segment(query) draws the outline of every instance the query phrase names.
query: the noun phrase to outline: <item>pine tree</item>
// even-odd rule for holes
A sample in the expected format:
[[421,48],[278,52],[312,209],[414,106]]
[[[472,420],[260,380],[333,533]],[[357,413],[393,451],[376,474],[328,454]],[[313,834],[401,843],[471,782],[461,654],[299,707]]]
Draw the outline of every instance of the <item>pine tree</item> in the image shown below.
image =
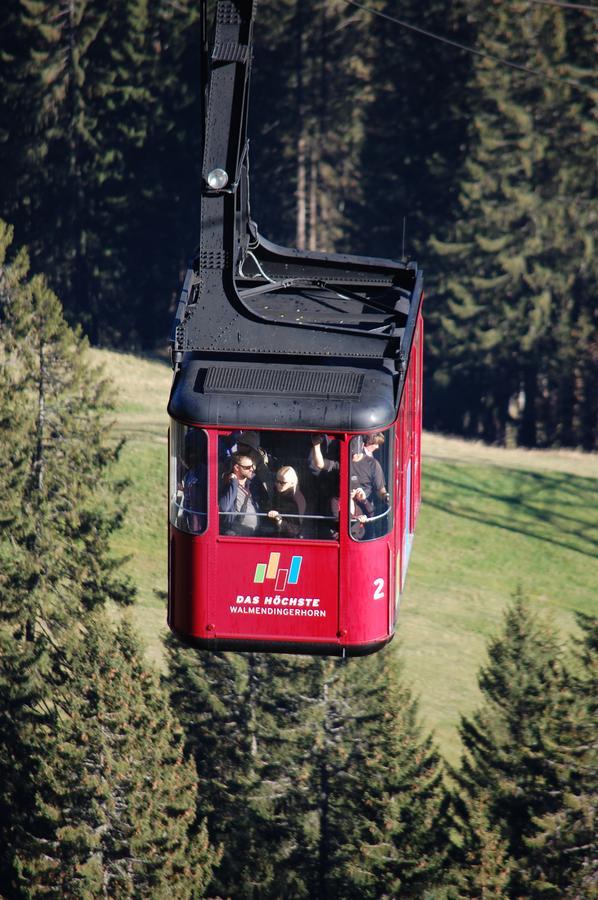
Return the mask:
[[539,404],[539,434],[546,442],[572,446],[580,445],[587,450],[595,449],[598,432],[598,405],[596,401],[596,329],[598,314],[593,298],[597,293],[598,267],[594,245],[598,183],[594,150],[598,136],[598,120],[595,90],[590,87],[596,75],[595,50],[595,17],[586,10],[565,11],[565,44],[558,74],[588,86],[586,91],[559,85],[549,98],[554,110],[550,123],[550,170],[555,173],[553,190],[547,199],[546,232],[552,236],[552,252],[548,261],[553,271],[558,292],[559,310],[554,323],[554,338],[546,367],[547,390],[542,390]]
[[326,813],[322,811],[322,774],[325,768],[323,746],[327,742],[321,731],[322,695],[327,689],[322,680],[322,661],[251,653],[241,656],[226,653],[194,654],[168,638],[170,699],[185,729],[188,748],[195,757],[199,779],[199,816],[206,816],[210,837],[224,852],[209,889],[209,894],[240,897],[312,897],[317,889],[320,833]]
[[448,845],[443,816],[443,793],[439,760],[429,740],[422,738],[417,723],[417,706],[402,683],[395,654],[387,652],[370,659],[347,662],[325,659],[277,661],[277,669],[269,668],[270,704],[263,692],[259,698],[259,721],[264,722],[264,710],[269,709],[275,722],[269,729],[261,728],[259,746],[270,761],[270,784],[279,786],[273,812],[288,853],[275,867],[270,896],[291,896],[317,898],[387,896],[419,894],[438,881]]
[[417,705],[404,685],[393,652],[346,664],[339,660],[279,657],[263,655],[193,654],[168,638],[171,700],[182,722],[199,771],[199,814],[207,817],[210,837],[222,845],[223,858],[208,892],[224,896],[321,898],[417,895],[438,883],[448,848],[440,762],[429,738],[422,737],[417,721]]
[[[27,557],[13,564],[8,587],[27,594],[31,625],[38,615],[43,622],[38,631],[49,634],[67,625],[74,611],[92,608],[110,598],[120,603],[132,602],[131,584],[118,572],[120,561],[110,558],[108,544],[110,535],[119,525],[123,514],[110,499],[111,486],[98,477],[116,460],[121,446],[106,439],[105,419],[112,406],[109,386],[101,371],[90,367],[86,358],[87,342],[65,324],[59,301],[40,276],[27,278],[28,260],[23,251],[10,263],[4,254],[0,262],[3,285],[0,313],[0,344],[4,361],[5,401],[10,412],[19,409],[15,428],[5,414],[2,418],[0,476],[3,488],[0,509],[4,522],[10,522],[10,543]],[[4,227],[3,234],[10,240],[11,232]]]
[[35,799],[45,737],[55,718],[54,694],[68,677],[68,660],[79,640],[78,626],[88,611],[111,599],[119,603],[130,602],[134,593],[127,579],[119,573],[119,561],[109,553],[110,536],[120,523],[122,512],[117,507],[106,472],[117,456],[119,447],[105,438],[105,418],[110,402],[107,385],[100,372],[89,367],[85,360],[86,343],[65,324],[58,300],[40,276],[28,277],[28,256],[23,250],[11,257],[12,229],[0,222],[0,348],[2,393],[0,400],[0,585],[1,591],[0,618],[0,782],[0,876],[5,891],[15,890],[20,877],[13,858],[26,831],[43,831],[48,824],[39,819]]
[[365,52],[369,24],[337,0],[320,3],[313,0],[286,0],[282,2],[260,2],[256,23],[256,57],[252,87],[251,139],[253,211],[264,235],[281,242],[312,250],[349,249],[350,239],[349,207],[361,193],[359,158],[363,137],[364,112],[371,92]]
[[291,807],[296,829],[296,838],[290,861],[299,882],[304,886],[305,896],[316,898],[335,897],[335,871],[338,847],[343,838],[347,824],[339,813],[339,779],[347,763],[349,752],[347,737],[347,727],[354,713],[351,703],[350,683],[346,677],[346,666],[338,659],[315,658],[307,666],[297,685],[301,702],[298,707],[297,727],[293,743],[288,752],[298,777],[297,788],[291,799]]
[[468,828],[465,842],[456,855],[460,862],[448,871],[447,880],[449,887],[448,897],[452,898],[475,897],[481,900],[502,900],[508,893],[513,867],[510,857],[507,842],[501,834],[500,827],[489,822],[489,796],[482,791],[479,795],[469,801],[468,816]]
[[16,123],[27,163],[21,181],[12,187],[18,196],[13,198],[14,218],[20,240],[25,240],[31,248],[35,267],[49,273],[51,283],[65,299],[67,308],[92,311],[97,304],[97,283],[93,276],[94,254],[97,250],[96,198],[89,189],[95,178],[101,178],[100,163],[96,150],[98,125],[92,55],[107,19],[107,12],[90,0],[74,4],[58,0],[23,0],[21,7],[22,39],[28,52],[22,77],[27,110],[25,121]]
[[216,856],[208,844],[206,828],[195,820],[197,780],[193,762],[183,758],[183,736],[156,677],[142,661],[140,648],[131,627],[125,622],[115,631],[103,615],[88,616],[80,645],[72,657],[70,677],[62,691],[61,714],[48,741],[48,755],[41,768],[37,805],[53,827],[48,835],[33,835],[17,855],[22,881],[35,895],[62,897],[202,897]]
[[25,29],[22,23],[20,4],[2,4],[0,11],[0,84],[0,158],[3,176],[0,182],[0,216],[14,223],[20,204],[24,206],[31,202],[30,187],[26,184],[27,156],[24,149],[30,116],[32,99],[26,75],[28,52]]
[[167,641],[169,665],[168,685],[172,705],[185,731],[187,751],[195,761],[199,783],[197,816],[206,820],[211,841],[222,851],[221,863],[215,868],[209,891],[210,895],[243,897],[272,896],[269,892],[279,837],[269,825],[271,806],[267,790],[262,783],[264,765],[260,751],[255,692],[259,654],[244,656],[225,653],[197,654],[183,647],[170,636]]
[[563,674],[563,688],[550,725],[548,751],[555,762],[559,785],[555,793],[556,809],[535,820],[538,832],[528,840],[529,860],[526,882],[530,894],[545,897],[590,897],[595,890],[597,873],[596,858],[596,806],[598,791],[598,763],[596,749],[596,721],[598,624],[596,620],[579,616],[582,633],[573,666]]
[[[592,417],[589,397],[571,396],[571,386],[589,370],[588,319],[581,296],[591,270],[587,215],[578,216],[577,201],[584,201],[591,186],[579,191],[581,181],[593,179],[585,132],[595,133],[585,90],[549,79],[574,74],[583,81],[591,72],[570,61],[585,59],[590,40],[588,33],[574,32],[564,10],[539,7],[482,4],[477,12],[479,49],[537,70],[540,77],[530,78],[487,59],[479,59],[474,67],[472,128],[456,220],[448,240],[431,242],[446,271],[432,329],[437,396],[444,396],[448,384],[456,401],[444,404],[447,417],[436,424],[503,444],[512,432],[520,444],[531,446],[557,441],[575,443],[581,439],[582,429],[574,427],[566,409],[576,407],[575,419]],[[579,141],[584,148],[571,167],[562,167],[563,149]]]
[[[428,270],[429,249],[426,245],[429,235],[448,219],[457,199],[457,172],[461,166],[466,136],[469,98],[465,88],[471,67],[470,56],[386,19],[355,10],[355,14],[366,26],[364,53],[369,69],[369,101],[366,109],[359,167],[363,186],[359,204],[351,206],[355,239],[362,241],[363,252],[400,259],[403,254],[403,228],[405,253],[421,261],[426,267],[426,278],[434,285],[434,263]],[[380,0],[365,5],[391,17],[450,38],[457,32],[460,40],[468,41],[467,10],[463,3],[438,0],[424,4],[416,2],[396,3]]]
[[304,898],[312,896],[314,864],[317,853],[317,830],[314,826],[314,772],[319,756],[321,741],[313,722],[313,706],[318,704],[323,660],[301,657],[255,655],[253,701],[257,726],[256,746],[261,786],[257,796],[262,812],[261,833],[268,837],[272,862],[268,895],[274,899],[281,896]]
[[489,664],[481,670],[479,682],[485,703],[473,716],[462,720],[461,733],[464,749],[460,769],[455,774],[459,788],[455,803],[465,851],[483,860],[476,848],[479,843],[476,821],[482,804],[494,838],[505,844],[513,866],[507,895],[519,896],[527,867],[528,843],[538,832],[537,819],[554,811],[559,784],[558,766],[551,750],[551,726],[556,706],[562,698],[562,670],[558,641],[552,628],[536,617],[525,599],[518,595],[506,614],[503,632],[488,645]]
[[197,10],[191,1],[151,3],[144,0],[100,3],[90,0],[75,4],[60,0],[25,0],[6,17],[6,43],[2,56],[5,68],[0,106],[0,151],[5,178],[0,189],[0,213],[14,221],[19,239],[29,243],[34,270],[44,272],[53,288],[59,292],[70,320],[82,322],[93,341],[153,343],[156,334],[166,334],[169,294],[173,302],[181,267],[192,247],[197,223],[199,180],[199,107]]
[[[94,65],[94,76],[102,87],[97,106],[101,139],[98,148],[98,179],[93,189],[99,203],[99,238],[106,243],[98,272],[104,282],[101,308],[97,312],[99,333],[106,339],[152,346],[157,335],[162,341],[170,324],[169,320],[181,272],[197,238],[201,165],[199,99],[200,95],[198,5],[188,0],[177,3],[129,0],[111,4],[111,12]],[[116,298],[118,313],[115,318],[112,312]]]
[[373,657],[353,662],[342,670],[348,709],[339,731],[338,748],[331,763],[339,768],[331,784],[333,801],[330,828],[331,840],[328,890],[323,896],[369,898],[420,896],[440,883],[448,848],[441,763],[430,737],[424,737],[418,722],[418,706],[405,684],[397,652],[389,648]]

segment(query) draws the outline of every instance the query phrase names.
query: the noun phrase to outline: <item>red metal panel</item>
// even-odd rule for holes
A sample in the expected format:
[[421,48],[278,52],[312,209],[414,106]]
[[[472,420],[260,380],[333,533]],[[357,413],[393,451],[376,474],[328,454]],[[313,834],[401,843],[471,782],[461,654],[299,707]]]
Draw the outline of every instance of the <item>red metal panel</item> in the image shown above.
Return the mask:
[[338,544],[331,542],[288,541],[255,538],[247,539],[231,537],[216,539],[214,550],[214,581],[211,586],[208,608],[207,637],[287,641],[336,641],[338,637]]
[[424,321],[420,312],[417,330],[417,357],[418,361],[417,374],[417,394],[418,402],[416,427],[417,431],[417,476],[415,485],[417,502],[416,514],[419,513],[419,508],[421,504],[421,444],[423,409],[423,385],[424,363]]
[[394,495],[393,499],[394,509],[393,544],[393,558],[391,562],[393,574],[393,588],[392,595],[389,599],[389,627],[392,633],[395,629],[399,601],[401,581],[400,575],[403,517],[401,512],[402,494],[402,483],[401,479],[403,446],[404,442],[403,433],[403,418],[400,411],[395,426],[395,442],[394,483]]
[[341,619],[341,627],[346,633],[344,643],[367,643],[387,638],[391,632],[389,617],[389,597],[393,588],[390,562],[392,557],[392,537],[390,536],[362,543],[351,541],[346,545],[341,580],[341,591],[343,615]]
[[398,464],[399,495],[397,507],[398,528],[397,535],[398,544],[397,553],[399,559],[397,585],[398,590],[402,592],[408,561],[405,552],[406,547],[405,538],[406,532],[409,526],[410,516],[410,495],[408,489],[408,474],[411,457],[411,438],[410,429],[411,417],[410,410],[411,406],[409,377],[407,377],[400,408],[397,429],[401,433],[400,450],[400,456]]
[[198,637],[205,637],[207,620],[206,599],[208,595],[208,567],[209,541],[206,536],[196,537],[170,526],[169,552],[170,556],[170,574],[168,622],[171,628],[183,635]]
[[414,531],[421,500],[421,444],[422,422],[422,398],[423,376],[423,320],[420,313],[415,336],[415,345],[413,351],[414,360],[416,364],[413,377],[415,406],[414,410],[413,459],[413,529]]
[[176,632],[191,638],[213,638],[262,641],[267,640],[319,643],[338,642],[338,545],[331,543],[276,541],[253,539],[195,537],[171,527],[170,539],[171,569],[169,624]]

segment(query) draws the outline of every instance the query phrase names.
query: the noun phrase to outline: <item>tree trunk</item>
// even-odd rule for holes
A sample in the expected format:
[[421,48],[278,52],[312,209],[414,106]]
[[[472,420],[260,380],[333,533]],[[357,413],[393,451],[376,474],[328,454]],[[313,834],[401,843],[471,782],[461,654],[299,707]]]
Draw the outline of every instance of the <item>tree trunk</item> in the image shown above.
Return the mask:
[[327,888],[327,881],[329,860],[329,776],[327,760],[324,751],[320,763],[320,794],[319,817],[318,868],[317,895],[318,900],[327,900],[328,895]]
[[311,142],[310,155],[309,201],[309,239],[308,244],[310,252],[318,249],[318,204],[317,200],[318,180],[318,165],[316,149],[315,145],[317,138],[313,137]]
[[524,402],[518,429],[518,445],[521,446],[532,448],[537,446],[537,398],[538,392],[537,371],[535,366],[526,366],[523,371],[523,380]]
[[561,375],[556,392],[557,397],[556,404],[557,428],[556,428],[559,438],[559,444],[562,446],[575,446],[574,431],[574,417],[576,409],[576,373],[571,371]]
[[598,378],[596,374],[597,369],[590,359],[588,365],[579,374],[578,378],[580,386],[579,395],[579,441],[583,449],[589,452],[595,451],[598,443],[598,415],[596,398],[598,394]]
[[306,142],[305,135],[301,134],[298,144],[297,165],[297,189],[296,193],[297,203],[297,219],[296,242],[297,248],[302,250],[306,248],[307,205],[306,190]]
[[247,693],[248,713],[247,722],[249,742],[249,751],[254,762],[257,756],[258,747],[257,730],[257,719],[256,698],[259,685],[259,673],[257,670],[257,660],[255,654],[250,653],[248,660],[248,678]]
[[295,22],[297,51],[296,62],[296,97],[297,119],[297,173],[296,196],[296,245],[298,249],[306,249],[307,203],[306,189],[307,185],[307,174],[306,169],[307,163],[305,125],[304,100],[304,36],[302,6],[301,0],[297,0]]
[[[46,424],[46,375],[45,346],[41,338],[39,347],[38,404],[36,422],[36,430],[34,454],[31,465],[31,477],[28,501],[32,510],[35,510],[35,532],[33,538],[32,552],[39,564],[42,554],[42,548],[43,526],[41,510],[43,493],[45,484],[45,458],[44,447]],[[34,641],[36,637],[35,616],[32,612],[26,621],[25,631],[26,641]],[[32,593],[39,583],[40,575],[38,570],[35,578],[35,582],[31,587]]]

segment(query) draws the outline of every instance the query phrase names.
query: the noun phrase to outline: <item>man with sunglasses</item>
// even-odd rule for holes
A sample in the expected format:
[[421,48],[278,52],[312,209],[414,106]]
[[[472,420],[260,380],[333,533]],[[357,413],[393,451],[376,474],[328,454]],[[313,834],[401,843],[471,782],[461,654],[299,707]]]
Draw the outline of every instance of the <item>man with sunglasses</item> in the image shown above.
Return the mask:
[[253,480],[255,472],[255,466],[251,458],[243,453],[233,453],[230,459],[231,467],[230,472],[224,476],[224,487],[219,498],[219,510],[230,515],[220,515],[220,533],[230,535],[254,536],[258,530],[259,520],[260,502],[258,498],[258,491]]

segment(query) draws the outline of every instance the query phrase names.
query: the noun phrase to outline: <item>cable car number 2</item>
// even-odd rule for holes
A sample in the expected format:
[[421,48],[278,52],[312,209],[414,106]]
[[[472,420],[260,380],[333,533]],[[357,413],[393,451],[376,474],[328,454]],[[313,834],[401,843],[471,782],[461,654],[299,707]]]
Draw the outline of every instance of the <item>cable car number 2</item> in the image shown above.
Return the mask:
[[373,596],[373,599],[384,599],[385,596],[384,589],[385,580],[382,578],[376,578],[373,583],[375,588]]

